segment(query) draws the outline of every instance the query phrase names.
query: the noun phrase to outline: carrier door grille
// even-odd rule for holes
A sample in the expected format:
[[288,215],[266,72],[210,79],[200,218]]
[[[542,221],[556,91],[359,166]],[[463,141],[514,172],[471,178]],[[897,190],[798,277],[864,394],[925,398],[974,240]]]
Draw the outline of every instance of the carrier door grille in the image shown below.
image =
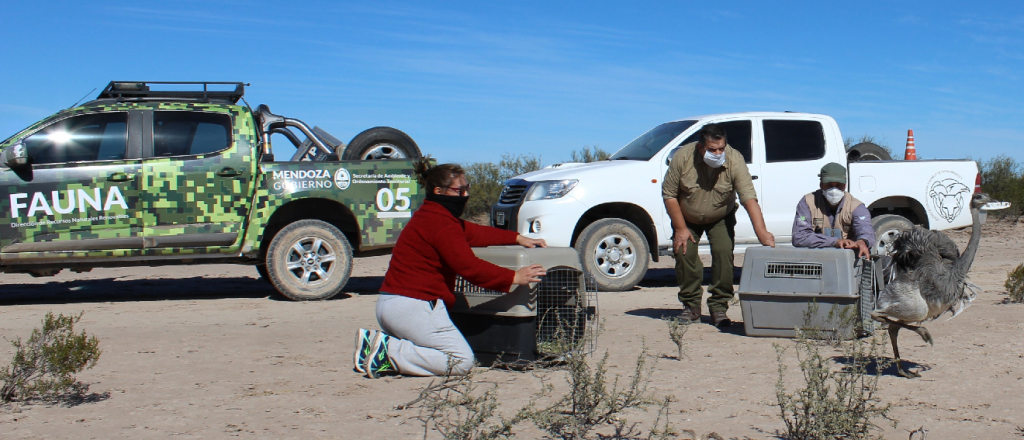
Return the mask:
[[[570,353],[588,354],[595,351],[599,320],[596,282],[592,275],[580,270],[563,266],[547,268],[547,274],[535,286],[537,314],[536,330],[537,350],[541,356],[547,358],[561,356]],[[509,293],[479,287],[458,276],[456,280],[455,293],[468,297],[498,298]]]
[[790,278],[813,279],[822,279],[822,265],[819,263],[804,263],[782,262],[767,262],[765,272],[765,278]]

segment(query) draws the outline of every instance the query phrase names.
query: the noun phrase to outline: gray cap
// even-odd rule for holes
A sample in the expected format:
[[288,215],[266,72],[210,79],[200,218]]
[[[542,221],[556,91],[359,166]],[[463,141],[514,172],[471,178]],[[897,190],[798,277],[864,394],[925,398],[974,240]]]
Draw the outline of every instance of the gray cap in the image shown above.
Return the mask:
[[823,166],[819,175],[821,184],[834,182],[843,184],[847,184],[846,169],[842,165],[832,162]]

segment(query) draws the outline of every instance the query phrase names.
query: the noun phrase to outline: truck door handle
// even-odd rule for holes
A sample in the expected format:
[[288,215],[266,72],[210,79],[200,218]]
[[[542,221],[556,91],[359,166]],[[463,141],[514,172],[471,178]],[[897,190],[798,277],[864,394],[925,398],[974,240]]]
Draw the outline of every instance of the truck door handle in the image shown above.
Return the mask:
[[224,177],[233,177],[241,175],[242,174],[238,171],[234,169],[229,167],[226,167],[215,173],[219,176]]
[[128,175],[127,173],[121,172],[117,172],[108,176],[107,180],[115,182],[124,182],[130,180],[133,176]]
[[757,180],[758,178],[758,176],[757,175],[753,175],[751,176],[752,180]]

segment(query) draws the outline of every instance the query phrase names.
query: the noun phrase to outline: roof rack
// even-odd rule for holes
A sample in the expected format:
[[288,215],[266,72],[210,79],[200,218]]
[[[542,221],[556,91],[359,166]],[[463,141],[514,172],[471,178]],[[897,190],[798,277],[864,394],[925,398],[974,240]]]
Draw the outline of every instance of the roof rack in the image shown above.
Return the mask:
[[[227,101],[233,104],[237,103],[244,95],[244,87],[249,84],[238,82],[175,82],[153,81],[111,81],[102,92],[98,95],[97,99],[114,99],[119,101],[136,100],[192,100],[204,102],[217,101]],[[210,90],[210,85],[233,85],[235,90]],[[192,87],[179,87],[183,90],[174,90],[176,87],[158,87],[165,90],[151,90],[151,85],[161,85],[194,86]],[[202,85],[201,90],[196,86]]]

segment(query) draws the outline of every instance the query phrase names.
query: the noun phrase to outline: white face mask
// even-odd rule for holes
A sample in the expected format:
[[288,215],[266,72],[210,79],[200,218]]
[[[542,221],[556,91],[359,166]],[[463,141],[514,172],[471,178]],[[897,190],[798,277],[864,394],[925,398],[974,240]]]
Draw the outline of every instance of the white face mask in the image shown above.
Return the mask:
[[826,199],[832,206],[836,206],[842,199],[844,195],[844,191],[836,187],[832,187],[824,191],[824,195]]
[[709,150],[706,150],[703,157],[704,162],[709,166],[713,168],[718,168],[724,165],[725,161],[725,156],[724,151],[722,154],[716,155],[712,154]]

